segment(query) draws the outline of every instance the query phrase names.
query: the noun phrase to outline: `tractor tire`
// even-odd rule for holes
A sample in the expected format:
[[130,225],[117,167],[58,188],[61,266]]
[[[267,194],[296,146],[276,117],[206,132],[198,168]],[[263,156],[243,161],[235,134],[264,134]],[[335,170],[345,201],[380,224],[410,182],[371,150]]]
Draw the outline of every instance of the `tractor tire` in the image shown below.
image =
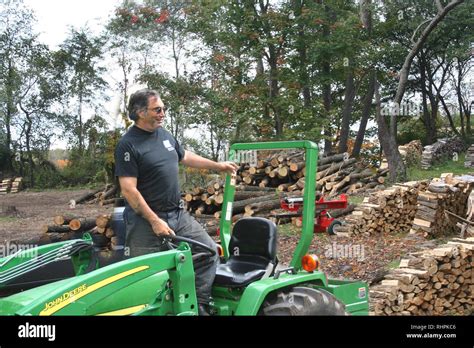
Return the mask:
[[259,315],[268,316],[301,316],[310,315],[333,316],[344,316],[349,314],[345,310],[345,305],[331,294],[325,290],[306,287],[294,287],[288,290],[275,293],[270,295],[263,303]]
[[342,222],[338,220],[333,220],[327,229],[329,235],[334,235],[338,234],[334,231],[334,227],[342,225]]

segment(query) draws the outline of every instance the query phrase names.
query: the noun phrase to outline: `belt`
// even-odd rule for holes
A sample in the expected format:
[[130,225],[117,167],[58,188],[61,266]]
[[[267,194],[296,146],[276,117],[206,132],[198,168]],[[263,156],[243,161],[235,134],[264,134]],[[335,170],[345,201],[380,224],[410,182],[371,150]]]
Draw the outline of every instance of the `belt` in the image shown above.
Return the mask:
[[[153,208],[155,207],[150,206],[151,209],[157,214],[167,214],[179,212],[179,211],[184,209],[185,205],[185,204],[184,200],[180,199],[177,208],[174,208],[170,210],[165,210],[167,211]],[[133,210],[129,204],[125,200],[125,208],[126,208],[133,211]]]

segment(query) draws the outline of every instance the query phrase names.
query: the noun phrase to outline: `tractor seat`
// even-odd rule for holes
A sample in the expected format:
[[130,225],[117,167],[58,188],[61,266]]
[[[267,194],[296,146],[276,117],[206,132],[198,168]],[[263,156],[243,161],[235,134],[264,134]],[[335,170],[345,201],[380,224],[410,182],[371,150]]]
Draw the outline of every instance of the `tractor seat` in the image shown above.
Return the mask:
[[277,239],[277,228],[275,224],[269,220],[257,217],[242,218],[235,224],[229,245],[229,258],[225,264],[220,264],[217,268],[214,284],[229,287],[243,287],[254,281],[261,279],[270,267],[272,271],[276,265]]

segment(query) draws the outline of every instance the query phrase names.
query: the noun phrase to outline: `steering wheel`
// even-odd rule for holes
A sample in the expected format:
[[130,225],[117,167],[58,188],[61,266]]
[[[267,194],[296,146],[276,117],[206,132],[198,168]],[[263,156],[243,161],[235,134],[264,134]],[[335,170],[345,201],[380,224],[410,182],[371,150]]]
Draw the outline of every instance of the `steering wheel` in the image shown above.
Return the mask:
[[[199,242],[195,240],[180,236],[172,235],[167,235],[167,236],[163,238],[168,239],[174,242],[186,242],[189,244],[191,244],[206,250],[209,254],[209,257],[214,256],[215,256],[217,251],[203,243]],[[176,245],[173,244],[168,242],[167,244],[172,247],[176,249]]]

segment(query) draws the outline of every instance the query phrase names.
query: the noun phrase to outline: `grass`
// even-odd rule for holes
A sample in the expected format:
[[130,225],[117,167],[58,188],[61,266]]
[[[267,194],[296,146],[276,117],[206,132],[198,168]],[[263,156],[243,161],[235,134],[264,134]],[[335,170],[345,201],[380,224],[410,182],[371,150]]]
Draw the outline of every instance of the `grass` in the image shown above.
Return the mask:
[[407,168],[407,175],[409,181],[416,181],[426,179],[435,178],[439,178],[442,173],[452,173],[455,175],[460,175],[465,174],[470,171],[468,168],[464,167],[465,155],[464,153],[460,154],[457,161],[449,160],[437,163],[430,168],[425,170],[420,168],[420,166],[410,167]]
[[402,259],[396,259],[392,261],[386,266],[389,269],[395,269],[399,267],[401,260]]
[[14,222],[18,220],[18,218],[14,217],[0,217],[0,223],[5,223]]
[[58,192],[56,191],[65,192],[71,191],[86,190],[93,190],[98,189],[102,187],[105,187],[105,183],[100,183],[102,184],[93,183],[95,184],[88,184],[73,186],[60,186],[53,188],[29,188],[28,191],[31,192]]
[[364,199],[364,197],[362,196],[349,196],[348,198],[348,202],[351,204],[357,205],[362,203]]
[[286,224],[282,224],[278,226],[278,234],[284,236],[294,236],[301,233],[301,229],[297,227],[290,223]]

